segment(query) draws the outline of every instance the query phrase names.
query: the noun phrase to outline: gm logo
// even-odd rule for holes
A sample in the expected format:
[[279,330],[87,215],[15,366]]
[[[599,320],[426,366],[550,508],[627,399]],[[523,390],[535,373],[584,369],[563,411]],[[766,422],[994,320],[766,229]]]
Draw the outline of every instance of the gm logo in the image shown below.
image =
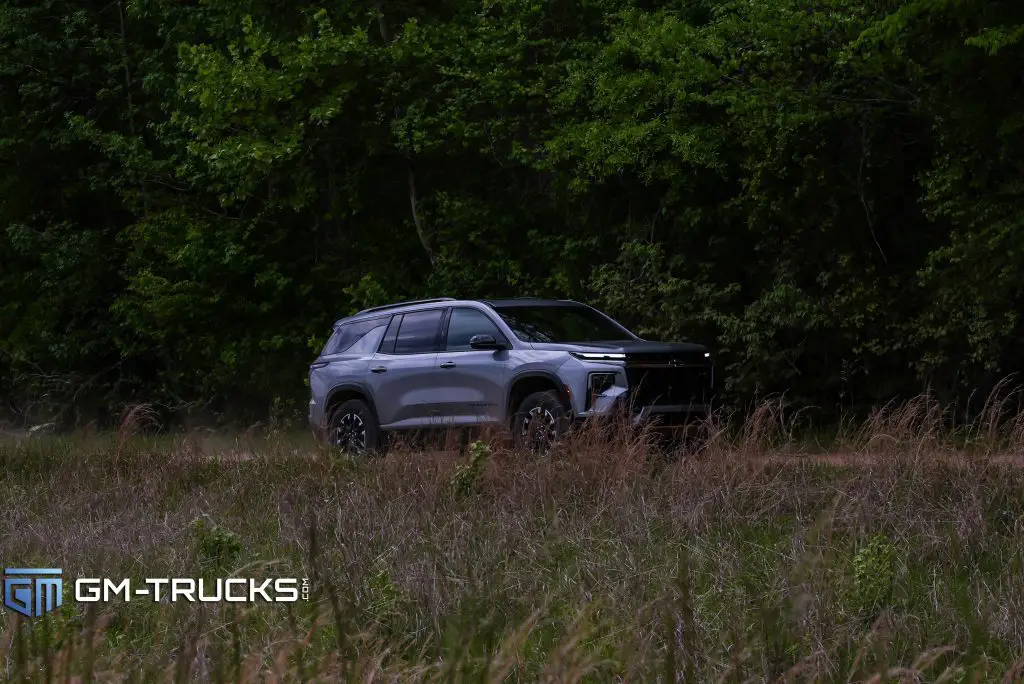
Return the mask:
[[4,572],[4,605],[9,608],[27,617],[38,617],[62,605],[62,569],[46,568],[7,568]]

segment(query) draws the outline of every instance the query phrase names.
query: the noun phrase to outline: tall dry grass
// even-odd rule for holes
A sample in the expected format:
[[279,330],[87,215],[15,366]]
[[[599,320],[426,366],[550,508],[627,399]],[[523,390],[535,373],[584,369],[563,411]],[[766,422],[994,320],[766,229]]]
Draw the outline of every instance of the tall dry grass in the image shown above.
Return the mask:
[[1024,444],[1013,392],[1003,386],[973,422],[961,422],[927,396],[883,407],[859,425],[847,424],[825,448],[801,437],[807,426],[777,398],[752,409],[745,421],[714,415],[668,459],[656,435],[618,418],[588,425],[549,457],[516,454],[501,438],[398,445],[383,458],[349,459],[279,429],[236,435],[205,433],[154,435],[144,406],[127,412],[118,434],[85,438],[49,436],[0,442],[0,552],[7,565],[63,567],[68,592],[74,577],[309,576],[313,600],[296,604],[75,603],[70,593],[58,612],[32,621],[5,614],[0,644],[3,678],[13,681],[549,681],[1018,681],[1024,665],[1024,471],[1018,462]]

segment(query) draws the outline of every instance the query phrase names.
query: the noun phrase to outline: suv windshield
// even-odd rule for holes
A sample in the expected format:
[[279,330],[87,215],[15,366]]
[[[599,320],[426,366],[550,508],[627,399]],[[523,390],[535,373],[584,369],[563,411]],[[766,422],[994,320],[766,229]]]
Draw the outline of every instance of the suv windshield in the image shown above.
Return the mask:
[[579,305],[560,305],[520,306],[498,306],[494,309],[520,340],[533,343],[574,343],[629,340],[634,338],[629,332],[591,308]]

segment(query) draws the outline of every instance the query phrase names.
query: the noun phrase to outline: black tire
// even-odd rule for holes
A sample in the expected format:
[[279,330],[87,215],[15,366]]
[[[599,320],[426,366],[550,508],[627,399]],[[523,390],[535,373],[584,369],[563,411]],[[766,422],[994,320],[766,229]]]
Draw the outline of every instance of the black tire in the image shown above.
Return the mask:
[[557,394],[553,391],[543,391],[528,395],[519,405],[512,421],[513,441],[515,448],[537,454],[549,453],[568,432],[569,418],[566,408]]
[[350,399],[340,404],[331,412],[325,436],[326,442],[343,453],[354,455],[361,455],[375,453],[382,444],[382,434],[375,416],[369,406],[361,399]]

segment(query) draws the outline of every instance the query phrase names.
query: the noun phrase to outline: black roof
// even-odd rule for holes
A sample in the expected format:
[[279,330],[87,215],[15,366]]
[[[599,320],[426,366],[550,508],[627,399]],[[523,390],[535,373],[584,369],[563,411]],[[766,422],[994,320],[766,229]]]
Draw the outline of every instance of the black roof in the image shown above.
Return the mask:
[[494,307],[544,306],[577,305],[576,301],[545,298],[521,297],[522,298],[498,299],[486,299],[476,300]]

